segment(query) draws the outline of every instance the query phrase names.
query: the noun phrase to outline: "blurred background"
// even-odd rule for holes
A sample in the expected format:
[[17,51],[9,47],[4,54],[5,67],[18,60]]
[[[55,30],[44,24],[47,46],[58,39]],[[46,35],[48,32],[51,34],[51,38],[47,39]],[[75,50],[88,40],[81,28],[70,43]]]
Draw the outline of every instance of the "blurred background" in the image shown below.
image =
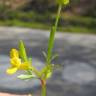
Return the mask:
[[[52,76],[47,82],[47,92],[48,96],[96,96],[96,34],[95,36],[96,28],[96,0],[70,0],[70,4],[66,6],[63,6],[59,23],[56,35],[55,42],[53,50],[53,54],[57,53],[60,56],[51,62],[55,64],[60,64],[60,67],[55,69]],[[4,92],[18,94],[27,94],[31,93],[35,96],[40,96],[40,91],[41,93],[40,86],[40,82],[37,80],[22,81],[17,78],[17,76],[21,73],[19,72],[11,76],[10,77],[7,73],[6,75],[6,70],[10,65],[10,56],[9,56],[11,48],[17,48],[18,50],[18,43],[21,39],[25,42],[26,48],[27,53],[29,57],[32,57],[32,64],[37,67],[38,71],[39,70],[44,66],[45,62],[44,55],[43,57],[42,51],[48,52],[47,51],[48,41],[49,35],[49,31],[55,20],[56,12],[58,7],[55,0],[0,0],[0,92]],[[7,96],[5,95],[1,94],[0,95],[1,96]]]
[[[12,26],[18,26],[34,28],[46,29],[50,28],[50,25],[54,22],[57,9],[57,7],[56,0],[0,0],[0,25]],[[59,26],[58,30],[62,31],[62,32],[66,31],[67,32],[80,32],[91,33],[95,33],[96,29],[96,0],[70,0],[70,4],[68,6],[64,7],[62,12],[59,24]]]

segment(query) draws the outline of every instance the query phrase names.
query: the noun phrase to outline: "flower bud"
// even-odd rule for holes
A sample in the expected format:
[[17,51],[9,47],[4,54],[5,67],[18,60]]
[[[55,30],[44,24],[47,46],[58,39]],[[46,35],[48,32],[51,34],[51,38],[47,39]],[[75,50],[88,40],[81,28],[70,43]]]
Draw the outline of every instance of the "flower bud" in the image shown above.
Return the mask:
[[69,4],[69,0],[57,0],[57,4],[60,4],[65,5]]

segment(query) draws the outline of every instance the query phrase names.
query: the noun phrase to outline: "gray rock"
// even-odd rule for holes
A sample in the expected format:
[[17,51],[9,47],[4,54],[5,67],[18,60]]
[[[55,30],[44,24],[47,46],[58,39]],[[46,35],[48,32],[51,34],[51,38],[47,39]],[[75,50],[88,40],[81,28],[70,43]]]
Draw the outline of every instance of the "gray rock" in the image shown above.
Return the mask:
[[68,61],[70,62],[66,62],[68,63],[64,68],[63,75],[63,79],[67,80],[71,82],[79,84],[84,84],[82,85],[86,84],[89,84],[95,81],[96,81],[96,72],[95,68],[88,64],[83,62],[73,61]]

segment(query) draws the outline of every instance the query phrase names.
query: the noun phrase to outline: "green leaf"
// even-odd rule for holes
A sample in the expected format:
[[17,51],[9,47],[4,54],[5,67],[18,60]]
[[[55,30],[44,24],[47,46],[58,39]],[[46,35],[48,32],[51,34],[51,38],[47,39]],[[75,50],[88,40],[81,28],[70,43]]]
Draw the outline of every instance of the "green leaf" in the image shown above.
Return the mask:
[[46,52],[42,51],[44,52],[42,52],[44,57],[46,58],[44,59],[47,59],[47,55]]
[[26,70],[26,73],[24,74],[32,75],[32,70]]
[[54,56],[53,54],[51,61],[58,57],[60,55],[56,54]]
[[52,66],[52,67],[53,70],[64,67],[60,64],[51,64]]
[[19,53],[21,58],[25,61],[27,61],[27,57],[26,52],[23,41],[21,40],[20,39],[19,46]]
[[50,78],[52,75],[52,71],[50,70],[48,70],[46,75],[46,79]]
[[31,64],[32,62],[32,58],[30,58],[32,57],[28,58],[28,60]]
[[33,75],[22,74],[17,77],[18,78],[22,80],[25,80],[35,78],[37,77],[34,75]]
[[41,73],[44,79],[47,79],[51,77],[52,73],[52,66],[50,65],[45,66],[42,70]]

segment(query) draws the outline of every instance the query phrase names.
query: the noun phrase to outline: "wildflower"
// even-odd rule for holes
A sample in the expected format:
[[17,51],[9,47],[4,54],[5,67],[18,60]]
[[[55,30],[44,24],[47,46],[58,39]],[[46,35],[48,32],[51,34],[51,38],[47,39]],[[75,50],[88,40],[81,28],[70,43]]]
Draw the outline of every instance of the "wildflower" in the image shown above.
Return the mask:
[[57,0],[57,4],[61,4],[65,5],[69,4],[69,0]]
[[9,74],[13,74],[18,70],[28,70],[30,67],[30,63],[28,61],[24,62],[21,62],[21,59],[19,58],[19,54],[18,50],[14,49],[12,49],[10,53],[10,59],[11,67],[7,69],[7,73]]

